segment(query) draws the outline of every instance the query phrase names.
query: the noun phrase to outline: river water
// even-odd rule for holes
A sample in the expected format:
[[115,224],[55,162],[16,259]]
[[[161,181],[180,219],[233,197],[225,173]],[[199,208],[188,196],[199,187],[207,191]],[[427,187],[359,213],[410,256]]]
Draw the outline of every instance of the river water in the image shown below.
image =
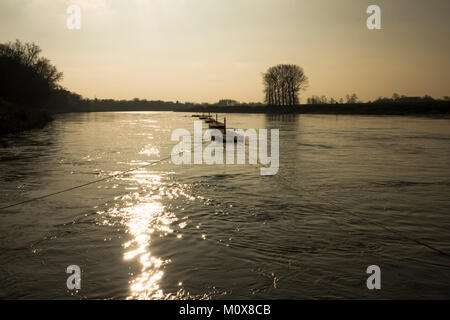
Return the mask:
[[[234,128],[278,128],[280,132],[280,169],[275,176],[262,176],[257,165],[175,165],[168,159],[114,178],[0,211],[0,298],[21,299],[322,299],[344,298],[355,299],[450,298],[450,257],[420,245],[416,239],[450,255],[450,119],[316,115],[261,115],[227,114],[227,124]],[[193,131],[194,118],[185,113],[157,112],[138,113],[88,113],[59,115],[46,129],[0,138],[0,207],[104,178],[167,157],[175,144],[170,138],[174,129],[183,128]],[[69,290],[66,286],[66,267],[77,264],[81,269],[81,290]],[[377,264],[381,270],[381,290],[368,290],[366,268]]]

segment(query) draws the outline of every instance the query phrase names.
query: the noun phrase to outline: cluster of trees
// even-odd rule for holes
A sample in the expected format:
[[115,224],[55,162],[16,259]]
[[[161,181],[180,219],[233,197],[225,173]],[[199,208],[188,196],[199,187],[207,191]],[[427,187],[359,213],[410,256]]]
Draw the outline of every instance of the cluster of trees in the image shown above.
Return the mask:
[[398,93],[394,93],[391,98],[385,97],[380,97],[372,102],[375,103],[418,103],[422,102],[443,101],[450,101],[450,97],[449,96],[445,96],[440,99],[435,99],[432,97],[428,95],[424,95],[423,97],[418,96],[414,97],[410,97],[403,95],[399,95]]
[[[259,102],[240,102],[236,100],[230,99],[222,99],[215,103],[209,103],[205,102],[201,103],[201,106],[206,107],[210,106],[225,107],[238,107],[242,106],[257,107],[263,106],[263,104]],[[199,104],[193,103],[184,103],[186,104],[197,105]]]
[[[244,107],[260,107],[265,106],[261,103],[253,103],[255,102],[246,103],[228,99],[213,103],[179,102],[156,100],[150,100],[135,98],[131,100],[98,99],[83,99],[77,95],[71,93],[69,101],[62,104],[71,111],[143,111],[147,110],[160,111],[177,111],[192,110],[196,108],[217,108],[237,111]],[[77,103],[73,103],[74,99],[78,101]]]
[[235,106],[239,104],[239,102],[235,100],[231,99],[221,99],[223,100],[219,100],[216,104],[216,105],[221,106]]
[[263,78],[265,97],[265,103],[271,106],[291,106],[299,104],[299,94],[301,90],[307,87],[308,83],[308,79],[302,68],[296,65],[286,64],[281,64],[270,68],[263,74]]
[[[373,101],[368,101],[367,103],[383,104],[402,103],[407,103],[411,104],[418,103],[438,101],[450,101],[450,96],[445,96],[440,99],[435,99],[428,95],[421,97],[409,97],[404,95],[400,95],[396,93],[394,93],[391,98],[384,97],[380,97]],[[364,103],[359,100],[356,94],[347,94],[345,98],[333,99],[335,98],[329,98],[323,95],[319,96],[313,95],[307,99],[307,104],[311,105],[338,104],[353,104]]]
[[9,42],[4,44],[0,44],[0,97],[5,100],[26,105],[32,105],[39,104],[49,99],[54,92],[61,89],[58,83],[64,75],[44,57],[40,57],[41,50],[35,43],[23,43],[18,40],[14,42]]
[[356,94],[350,94],[352,95],[347,94],[344,101],[344,98],[334,99],[336,98],[327,98],[327,97],[323,95],[321,96],[317,96],[313,95],[313,96],[307,99],[307,104],[345,104],[343,103],[350,104],[355,104],[360,102]]

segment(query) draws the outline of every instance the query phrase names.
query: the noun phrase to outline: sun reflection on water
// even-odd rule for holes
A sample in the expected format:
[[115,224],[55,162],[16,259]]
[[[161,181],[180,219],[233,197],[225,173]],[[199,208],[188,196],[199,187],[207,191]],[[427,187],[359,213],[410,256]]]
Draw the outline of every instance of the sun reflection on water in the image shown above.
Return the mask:
[[124,208],[122,213],[126,218],[125,223],[128,229],[128,233],[132,236],[132,239],[123,244],[125,250],[124,255],[124,260],[135,260],[139,262],[141,267],[140,274],[130,282],[131,295],[127,298],[132,299],[160,299],[164,298],[164,294],[159,284],[164,274],[163,267],[165,264],[170,263],[170,260],[163,260],[152,255],[150,251],[151,236],[156,232],[165,235],[174,231],[170,228],[172,222],[177,220],[173,214],[166,212],[164,207],[160,201],[160,196],[151,196],[149,197],[141,197],[138,204]]
[[[140,271],[136,274],[130,273],[132,277],[129,283],[129,293],[126,299],[183,299],[191,296],[185,292],[181,283],[177,292],[164,292],[161,286],[161,282],[165,275],[165,266],[173,261],[152,254],[152,242],[157,238],[163,238],[171,234],[179,241],[184,238],[181,232],[187,225],[187,221],[182,217],[180,221],[170,208],[170,204],[173,200],[181,198],[188,201],[193,201],[197,199],[189,193],[189,185],[165,181],[164,176],[172,174],[168,172],[148,171],[141,168],[121,178],[122,185],[129,193],[115,197],[115,205],[106,211],[98,211],[99,214],[105,214],[101,221],[102,224],[109,225],[119,224],[125,227],[125,231],[129,236],[122,245],[124,261],[137,265]],[[169,208],[163,204],[169,200]]]
[[164,299],[164,292],[160,287],[160,283],[164,275],[164,266],[171,262],[169,259],[165,260],[151,254],[150,248],[152,236],[165,236],[174,232],[170,225],[177,220],[176,216],[165,208],[161,201],[162,197],[159,190],[163,189],[162,181],[162,175],[154,172],[136,171],[130,176],[122,178],[123,180],[139,186],[146,192],[136,192],[125,195],[117,199],[120,206],[109,211],[109,215],[117,217],[126,228],[126,231],[132,238],[122,245],[124,250],[123,258],[127,261],[133,261],[138,263],[140,268],[140,273],[130,281],[130,294],[127,299]]

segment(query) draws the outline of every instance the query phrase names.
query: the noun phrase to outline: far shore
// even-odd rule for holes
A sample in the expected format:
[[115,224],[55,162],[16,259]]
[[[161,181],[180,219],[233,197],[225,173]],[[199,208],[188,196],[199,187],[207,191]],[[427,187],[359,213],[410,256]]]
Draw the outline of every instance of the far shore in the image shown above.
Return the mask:
[[98,112],[121,112],[144,111],[160,111],[189,112],[193,114],[222,113],[271,114],[295,114],[340,115],[368,115],[391,116],[421,116],[444,117],[450,116],[450,101],[435,101],[412,104],[404,103],[385,103],[381,104],[373,103],[339,104],[309,104],[293,106],[250,106],[246,105],[224,106],[204,105],[160,106],[162,107],[141,105],[133,103],[116,105],[118,104],[105,105],[85,104],[81,106],[67,108],[49,109],[39,109],[14,105],[3,102],[0,106],[0,135],[11,134],[33,129],[38,129],[42,128],[53,119],[52,114],[63,113]]
[[401,104],[397,103],[387,104],[366,103],[346,104],[309,104],[294,106],[259,106],[255,107],[245,106],[230,106],[226,107],[212,106],[195,106],[184,109],[174,110],[180,112],[207,113],[252,113],[275,114],[324,114],[347,115],[393,115],[397,116],[418,115],[450,115],[450,101],[435,101],[437,102],[414,104]]
[[177,104],[170,102],[162,102],[141,100],[142,101],[86,100],[81,101],[83,102],[64,108],[64,107],[48,109],[56,113],[81,112],[93,112],[162,111],[201,113],[236,113],[259,114],[331,114],[354,115],[394,115],[398,116],[417,115],[432,115],[436,116],[443,115],[450,115],[450,101],[442,100],[434,100],[409,103],[401,102],[387,102],[379,103],[373,102],[345,104],[304,104],[292,106],[269,106],[261,104],[254,105],[244,104],[238,104],[230,106],[225,106],[209,104]]

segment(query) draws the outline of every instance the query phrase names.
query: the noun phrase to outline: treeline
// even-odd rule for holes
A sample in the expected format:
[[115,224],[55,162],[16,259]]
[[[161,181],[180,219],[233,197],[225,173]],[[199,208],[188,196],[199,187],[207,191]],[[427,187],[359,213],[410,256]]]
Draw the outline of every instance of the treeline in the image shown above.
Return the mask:
[[369,101],[369,103],[376,103],[380,104],[385,103],[391,104],[389,103],[429,103],[441,101],[445,101],[449,102],[450,101],[450,97],[449,96],[445,96],[439,99],[439,98],[435,99],[429,95],[425,95],[422,97],[409,97],[404,95],[400,95],[396,93],[394,93],[391,98],[384,97],[380,97],[373,101]]
[[41,50],[35,43],[22,43],[18,40],[15,42],[11,42],[4,44],[0,44],[0,97],[7,101],[28,106],[39,106],[49,101],[54,93],[61,89],[58,84],[64,75],[55,68],[47,58],[40,57]]
[[336,98],[329,98],[323,95],[321,96],[314,95],[311,97],[307,98],[307,104],[343,104],[345,103],[350,104],[354,104],[359,102],[359,100],[356,94],[354,93],[352,94],[347,94],[344,101],[344,98],[334,99]]
[[156,100],[148,100],[136,98],[132,100],[92,99],[87,99],[78,94],[68,91],[59,84],[63,77],[63,73],[58,71],[56,67],[52,65],[49,59],[40,56],[42,49],[34,43],[25,43],[17,41],[0,44],[0,110],[2,119],[6,118],[6,113],[13,114],[23,114],[25,109],[29,113],[33,110],[46,110],[52,112],[79,112],[102,111],[132,111],[159,110],[163,111],[174,110],[178,111],[198,106],[208,107],[213,106],[229,107],[234,106],[261,106],[261,103],[243,103],[230,99],[223,99],[215,103],[176,102]]
[[[128,100],[98,99],[86,99],[65,89],[59,84],[64,75],[46,58],[40,57],[41,50],[35,43],[23,43],[17,40],[0,45],[0,118],[3,124],[7,122],[14,122],[14,118],[31,119],[28,115],[23,117],[25,111],[18,108],[26,108],[27,112],[34,110],[43,109],[53,112],[84,112],[107,111],[180,111],[223,112],[250,112],[275,113],[292,112],[299,113],[303,112],[328,113],[363,113],[390,114],[398,109],[401,114],[410,112],[417,113],[448,113],[448,107],[450,100],[448,96],[441,99],[435,99],[427,95],[423,97],[408,97],[395,94],[390,98],[380,97],[373,101],[361,102],[355,94],[349,94],[342,98],[329,98],[325,96],[313,96],[307,99],[307,105],[300,104],[299,97],[300,92],[308,86],[308,80],[302,68],[296,65],[282,64],[271,67],[263,75],[265,103],[254,102],[250,103],[239,102],[232,99],[222,99],[215,103],[203,103],[138,99]],[[49,119],[40,114],[38,119]],[[344,110],[342,105],[348,105]],[[10,112],[13,108],[17,112]]]
[[34,43],[26,43],[16,40],[15,42],[11,42],[0,44],[0,105],[3,118],[8,111],[11,114],[24,114],[25,110],[30,114],[43,119],[48,119],[51,117],[39,115],[38,111],[42,113],[45,111],[56,112],[75,110],[79,109],[84,110],[88,108],[89,103],[79,95],[71,92],[63,88],[59,83],[63,78],[63,73],[59,71],[48,59],[40,56],[42,49]]
[[0,44],[0,134],[5,134],[19,132],[25,130],[44,127],[52,118],[50,110],[53,109],[63,108],[69,103],[77,104],[81,101],[81,97],[73,94],[63,89],[59,84],[63,76],[50,62],[47,58],[41,57],[41,50],[35,43],[26,43],[16,40],[15,42],[11,42]]
[[436,99],[428,95],[421,97],[410,97],[394,93],[391,98],[383,97],[378,97],[376,100],[364,102],[359,100],[356,94],[347,94],[345,98],[341,98],[337,99],[333,98],[329,98],[323,95],[321,96],[314,95],[306,99],[308,105],[339,104],[353,104],[370,103],[379,104],[406,103],[410,104],[419,103],[428,103],[436,101],[450,101],[450,96],[445,96],[440,99]]
[[65,96],[70,98],[65,104],[65,112],[88,112],[121,111],[188,111],[196,108],[207,109],[205,108],[234,109],[238,110],[243,107],[255,108],[256,107],[264,107],[265,105],[261,103],[247,103],[230,100],[225,101],[235,101],[232,103],[225,102],[222,100],[215,103],[178,102],[157,100],[148,100],[135,98],[131,100],[98,99],[84,99],[74,94]]

